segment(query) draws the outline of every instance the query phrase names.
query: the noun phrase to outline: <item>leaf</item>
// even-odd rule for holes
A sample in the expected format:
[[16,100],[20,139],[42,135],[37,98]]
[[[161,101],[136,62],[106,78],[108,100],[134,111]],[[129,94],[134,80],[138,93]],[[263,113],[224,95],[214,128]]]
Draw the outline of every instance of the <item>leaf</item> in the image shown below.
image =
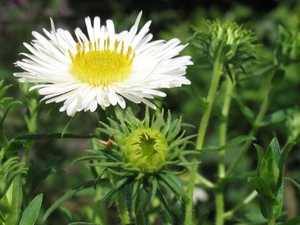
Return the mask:
[[99,224],[94,223],[82,222],[73,222],[68,224],[69,225],[101,225]]
[[[52,171],[56,166],[59,162],[60,160],[61,162],[62,157],[58,156],[59,157],[54,157],[47,162],[36,175],[35,179],[34,179],[32,184],[31,185],[31,189],[29,193],[30,196],[42,182],[50,175]],[[33,175],[30,170],[29,176],[30,175]],[[32,179],[31,177],[30,179]]]
[[19,152],[23,147],[24,146],[22,142],[21,141],[13,140],[11,141],[10,141],[8,145],[4,150],[5,156],[8,158],[12,157],[18,154],[16,153]]
[[15,140],[43,140],[60,139],[64,138],[69,139],[89,139],[98,137],[95,135],[80,135],[72,134],[54,133],[43,133],[39,134],[27,134],[21,135],[16,137]]
[[244,136],[240,136],[227,142],[227,144],[222,146],[209,146],[202,149],[200,150],[207,151],[219,151],[232,147],[236,146],[246,141],[253,140],[255,140],[256,139],[252,136],[246,135],[242,135]]
[[0,192],[0,198],[4,197],[3,196],[11,186],[16,177],[22,174],[26,173],[27,169],[28,168],[24,168],[24,163],[18,163],[18,157],[12,157],[7,160],[0,169],[0,175],[4,178],[0,181],[4,183],[4,187]]
[[55,202],[50,206],[50,207],[45,213],[42,219],[42,223],[46,223],[45,222],[51,213],[56,209],[64,202],[71,198],[72,197],[77,193],[82,190],[85,189],[92,187],[94,184],[94,180],[92,180],[90,181],[84,182],[76,186],[69,190]]
[[289,144],[282,150],[282,151],[279,161],[278,165],[279,171],[280,171],[278,184],[283,183],[284,176],[285,170],[285,166],[287,157],[290,151],[295,144],[294,142]]
[[3,126],[3,123],[10,109],[10,107],[16,104],[18,104],[22,105],[22,102],[18,101],[13,101],[13,102],[9,104],[6,108],[6,110],[2,117],[0,122],[0,126]]
[[261,122],[260,125],[262,126],[266,126],[271,124],[278,123],[284,121],[288,116],[297,111],[294,109],[282,109],[270,114],[265,116]]
[[11,202],[10,206],[10,210],[5,222],[6,222],[7,225],[17,225],[19,220],[21,207],[22,203],[23,195],[22,189],[22,185],[21,176],[16,176],[7,193],[8,202]]
[[269,212],[271,209],[272,211],[274,206],[278,205],[278,203],[279,203],[277,199],[274,195],[270,187],[266,181],[262,178],[258,177],[253,177],[255,178],[250,178],[249,181],[257,192],[258,192],[260,199],[260,205],[261,211],[263,216],[267,219],[269,218]]
[[281,152],[279,144],[277,138],[273,138],[270,144],[268,150],[267,148],[267,152],[266,157],[271,157],[267,159],[275,159],[275,160],[278,165],[279,161],[279,160],[281,156]]
[[156,194],[158,198],[162,204],[165,209],[166,209],[166,213],[168,217],[168,220],[172,222],[172,215],[170,209],[166,200],[163,195],[159,189],[159,187],[156,192]]
[[22,214],[22,216],[19,225],[34,225],[39,213],[43,198],[43,194],[40,194],[36,196],[25,209]]
[[262,171],[263,160],[264,154],[263,154],[264,152],[261,146],[260,146],[256,144],[254,144],[255,147],[257,151],[258,159],[257,174],[257,176],[259,176],[261,169]]
[[159,183],[160,181],[164,183],[168,189],[170,189],[177,199],[180,200],[188,201],[187,195],[185,190],[183,188],[180,180],[175,176],[171,174],[160,174],[157,176],[158,178]]
[[137,217],[141,214],[144,214],[145,209],[149,202],[151,198],[151,194],[150,187],[147,185],[150,185],[146,183],[141,180],[137,181],[139,182],[138,189],[136,193],[134,208],[135,209],[135,213]]
[[126,185],[130,183],[131,183],[134,178],[131,177],[127,178],[129,177],[124,177],[117,181],[117,182],[114,186],[101,200],[101,202],[105,201],[110,198],[113,194],[120,190]]
[[300,189],[300,184],[294,180],[290,178],[285,178],[285,179],[290,181],[291,182],[299,189]]

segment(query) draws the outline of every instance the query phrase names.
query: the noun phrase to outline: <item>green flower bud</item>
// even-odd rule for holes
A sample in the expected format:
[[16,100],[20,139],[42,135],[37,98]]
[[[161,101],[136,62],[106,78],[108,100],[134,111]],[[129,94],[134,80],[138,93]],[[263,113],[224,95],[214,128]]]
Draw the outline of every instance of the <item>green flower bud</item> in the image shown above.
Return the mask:
[[130,163],[133,166],[137,168],[143,173],[154,173],[160,170],[166,161],[166,159],[168,152],[168,148],[167,141],[164,135],[158,130],[154,130],[150,128],[144,129],[146,128],[141,128],[134,131],[129,135],[125,141],[125,145],[123,151],[123,156],[126,163]]
[[279,64],[281,63],[285,65],[290,65],[288,64],[299,62],[300,58],[300,34],[296,32],[291,32],[285,29],[281,26],[279,26],[279,39],[276,48],[276,58],[277,62],[275,63]]
[[233,22],[227,21],[224,24],[217,20],[218,21],[205,21],[204,24],[208,31],[202,31],[196,28],[192,41],[199,50],[213,61],[218,60],[225,64],[231,64],[239,66],[249,61],[257,58],[253,50],[257,46],[252,43],[257,39],[252,32],[247,30]]
[[[181,164],[181,166],[186,165],[179,160],[180,156],[191,138],[195,135],[184,137],[181,127],[182,129],[181,119],[172,120],[170,111],[164,120],[164,111],[158,112],[151,117],[147,107],[145,117],[142,121],[134,115],[130,109],[124,114],[117,115],[119,120],[117,121],[108,118],[110,124],[100,123],[104,126],[98,130],[110,136],[108,141],[99,140],[98,143],[108,148],[108,151],[99,151],[99,154],[108,154],[109,157],[105,156],[109,162],[110,169],[117,173],[121,172],[138,180],[144,177],[155,176],[161,173],[168,173],[168,166],[173,165]],[[194,154],[197,152],[191,152],[188,154]]]

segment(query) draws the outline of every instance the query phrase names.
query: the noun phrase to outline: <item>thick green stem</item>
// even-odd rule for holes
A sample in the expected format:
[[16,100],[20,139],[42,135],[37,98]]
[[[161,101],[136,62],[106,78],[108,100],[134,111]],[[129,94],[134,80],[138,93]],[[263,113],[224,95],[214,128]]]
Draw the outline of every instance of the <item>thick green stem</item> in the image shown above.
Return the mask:
[[[119,191],[116,193],[116,197],[115,199],[117,206],[117,210],[118,208],[119,215],[121,222],[122,225],[130,224],[130,218],[128,210],[123,196],[121,191]],[[112,174],[111,175],[112,182],[114,185],[117,181],[117,179],[116,175]]]
[[220,225],[224,224],[224,199],[223,190],[219,190],[221,191],[217,191],[215,195],[216,211],[216,225]]
[[[227,76],[226,79],[226,88],[223,105],[222,112],[222,116],[220,126],[220,130],[219,128],[220,134],[220,146],[224,146],[226,144],[227,140],[227,126],[229,111],[231,103],[231,99],[232,99],[231,95],[234,89],[234,85],[232,80],[231,80],[229,76]],[[225,155],[225,149],[219,152],[220,159],[219,166],[218,174],[219,172],[219,178],[221,178],[221,179],[225,177],[225,165],[224,161]]]
[[[196,143],[196,150],[200,151],[202,149],[205,136],[207,127],[215,97],[216,93],[218,89],[220,79],[222,72],[223,67],[223,63],[218,59],[216,59],[213,69],[213,74],[211,84],[207,98],[207,105],[201,120]],[[192,202],[193,196],[196,176],[198,169],[198,165],[196,164],[192,166],[188,192],[188,198],[191,200],[187,203],[186,207],[185,220],[185,225],[192,225],[193,223],[193,200]],[[194,161],[199,161],[199,157],[195,157]]]
[[274,214],[274,210],[272,210],[274,209],[270,210],[269,214],[268,225],[275,225],[276,224],[276,220]]
[[130,224],[130,219],[129,215],[128,210],[123,197],[121,191],[118,191],[116,194],[116,201],[119,214],[122,224],[123,225]]
[[[219,189],[217,190],[215,198],[216,198],[216,225],[223,225],[224,223],[224,197],[222,181],[225,176],[225,155],[226,151],[225,149],[219,152],[219,164],[218,171],[219,183]],[[227,140],[227,124],[230,106],[231,104],[231,95],[233,91],[234,87],[233,81],[231,80],[229,76],[227,76],[226,79],[226,87],[222,111],[222,115],[219,132],[220,130],[220,146],[224,146],[226,144]]]

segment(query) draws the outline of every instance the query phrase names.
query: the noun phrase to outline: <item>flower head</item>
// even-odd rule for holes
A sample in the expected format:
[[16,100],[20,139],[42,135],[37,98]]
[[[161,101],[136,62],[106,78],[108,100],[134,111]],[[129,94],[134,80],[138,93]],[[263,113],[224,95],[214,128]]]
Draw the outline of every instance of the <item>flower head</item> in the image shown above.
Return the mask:
[[101,25],[99,16],[94,18],[93,25],[90,18],[86,17],[87,36],[79,28],[75,29],[75,40],[69,31],[59,29],[55,29],[53,21],[51,20],[52,31],[50,32],[44,29],[45,36],[37,32],[32,32],[35,39],[31,44],[23,44],[32,54],[22,53],[26,58],[15,63],[26,72],[13,73],[22,82],[36,83],[30,90],[38,89],[46,103],[55,102],[64,102],[59,111],[66,111],[69,116],[73,116],[77,111],[95,111],[99,105],[103,109],[113,105],[120,105],[122,109],[126,107],[125,99],[138,103],[142,102],[155,109],[157,107],[147,99],[152,99],[156,96],[164,97],[165,93],[157,89],[179,87],[184,84],[190,84],[189,80],[184,76],[186,72],[186,66],[193,64],[188,56],[175,57],[184,49],[186,45],[180,45],[180,41],[175,38],[168,41],[160,40],[150,42],[152,34],[148,33],[151,21],[147,22],[138,33],[138,25],[141,18],[141,12],[131,29],[116,34],[113,21],[107,20],[106,25]]
[[151,120],[148,111],[146,112],[144,120],[141,121],[133,115],[133,113],[129,110],[126,114],[126,116],[120,117],[120,123],[110,119],[110,124],[101,123],[104,127],[99,130],[113,137],[109,142],[113,142],[112,148],[112,152],[115,156],[114,159],[118,159],[122,162],[121,166],[124,170],[133,171],[135,177],[142,177],[145,175],[155,174],[167,169],[167,165],[175,165],[179,162],[178,158],[186,146],[191,136],[183,137],[183,134],[180,135],[181,127],[181,119],[176,119],[171,122],[171,117],[170,112],[166,122],[163,118],[163,111]]
[[195,27],[195,33],[192,39],[196,47],[213,61],[218,60],[225,64],[243,65],[245,63],[256,59],[257,57],[254,50],[257,45],[253,44],[257,39],[251,31],[247,30],[233,22],[227,21],[223,23],[217,20],[218,21],[205,21],[203,22],[207,29],[205,32]]

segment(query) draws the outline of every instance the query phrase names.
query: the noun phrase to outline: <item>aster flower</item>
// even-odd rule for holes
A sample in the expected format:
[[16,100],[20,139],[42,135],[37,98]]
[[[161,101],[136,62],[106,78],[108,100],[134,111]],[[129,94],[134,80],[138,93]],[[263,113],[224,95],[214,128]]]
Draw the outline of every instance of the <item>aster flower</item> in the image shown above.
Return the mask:
[[22,82],[36,83],[29,90],[37,89],[47,103],[56,102],[64,102],[60,109],[61,112],[65,111],[70,117],[81,111],[95,111],[99,105],[103,109],[113,105],[118,105],[124,109],[126,106],[125,98],[137,104],[142,102],[151,107],[156,108],[154,104],[148,100],[156,96],[165,97],[167,94],[157,89],[179,87],[184,84],[189,85],[190,81],[184,76],[186,72],[186,66],[193,64],[188,56],[176,57],[187,45],[180,45],[180,41],[175,38],[168,41],[160,40],[150,42],[152,34],[148,33],[151,21],[147,22],[138,33],[138,27],[142,13],[140,13],[131,29],[120,33],[115,32],[113,20],[107,20],[106,25],[101,25],[99,17],[95,17],[93,23],[88,16],[85,20],[88,36],[80,29],[76,27],[75,32],[76,39],[74,39],[69,31],[61,29],[55,29],[53,21],[51,19],[51,31],[44,30],[45,36],[37,32],[33,32],[34,39],[31,44],[25,43],[24,45],[32,54],[22,53],[26,58],[16,62],[17,66],[26,71],[13,74]]

